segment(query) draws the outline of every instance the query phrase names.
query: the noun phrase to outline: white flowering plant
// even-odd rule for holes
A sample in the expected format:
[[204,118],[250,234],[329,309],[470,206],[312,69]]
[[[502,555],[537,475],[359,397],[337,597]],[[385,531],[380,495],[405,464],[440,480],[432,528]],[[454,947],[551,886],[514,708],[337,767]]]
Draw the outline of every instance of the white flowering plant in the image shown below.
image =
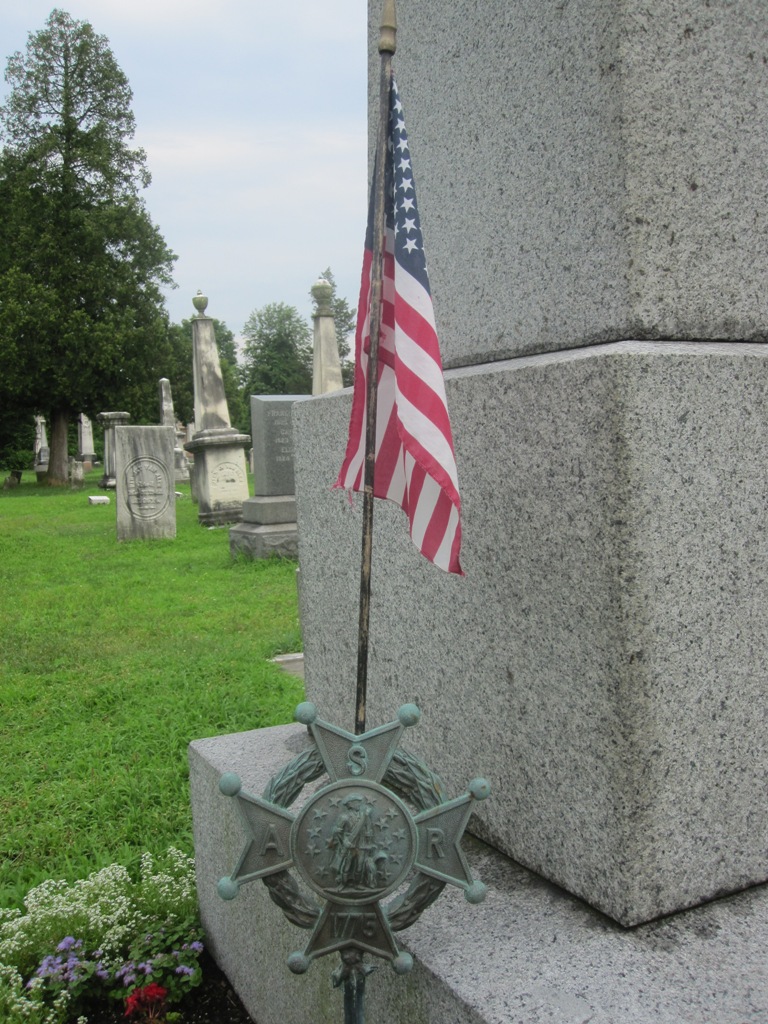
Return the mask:
[[178,1002],[203,979],[199,959],[203,949],[194,884],[194,859],[171,847],[160,864],[149,853],[143,855],[136,880],[125,867],[115,863],[72,884],[49,880],[29,891],[25,900],[25,913],[18,910],[0,911],[0,1021],[9,1024],[62,1024],[77,1019],[80,1024],[86,1024],[88,1003],[107,998],[126,1001],[126,1016],[136,1020],[151,1019],[146,1006],[163,1004],[165,1020],[173,1020],[173,1012],[165,1013],[165,1007]]

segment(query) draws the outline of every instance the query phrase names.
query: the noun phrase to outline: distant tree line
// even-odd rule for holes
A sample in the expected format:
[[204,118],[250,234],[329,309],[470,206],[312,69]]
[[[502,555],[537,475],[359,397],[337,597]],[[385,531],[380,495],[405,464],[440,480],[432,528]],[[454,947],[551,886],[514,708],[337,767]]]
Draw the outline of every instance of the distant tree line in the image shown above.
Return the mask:
[[[0,322],[0,466],[5,469],[30,467],[34,440],[34,414],[46,417],[50,448],[49,483],[65,483],[77,416],[82,412],[94,419],[99,411],[125,409],[134,423],[158,422],[158,380],[166,376],[171,382],[176,415],[185,423],[193,416],[191,320],[170,324],[161,289],[171,283],[175,257],[148,214],[141,192],[150,182],[144,151],[131,145],[135,127],[130,87],[104,36],[96,34],[90,24],[54,8],[42,30],[29,34],[26,50],[8,58],[5,77],[11,88],[6,103],[0,107]],[[232,424],[249,433],[249,394],[310,393],[312,378],[311,325],[291,306],[274,302],[254,311],[243,328],[244,349],[238,352],[235,336],[223,321],[213,320]],[[330,267],[323,274],[331,283],[341,359],[347,361],[355,317],[346,300],[338,296]]]

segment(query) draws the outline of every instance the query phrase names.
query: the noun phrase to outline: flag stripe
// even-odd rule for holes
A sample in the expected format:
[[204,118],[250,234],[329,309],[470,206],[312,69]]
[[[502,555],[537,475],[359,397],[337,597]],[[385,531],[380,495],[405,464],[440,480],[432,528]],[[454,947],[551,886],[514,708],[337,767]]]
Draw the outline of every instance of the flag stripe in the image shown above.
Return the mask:
[[[412,541],[424,556],[446,571],[463,575],[460,563],[461,527],[458,478],[441,361],[402,110],[394,78],[390,90],[389,145],[385,169],[385,230],[378,360],[374,485],[374,495],[396,501],[407,514]],[[347,449],[336,485],[351,490],[364,489],[366,390],[369,368],[373,195],[369,209],[355,345],[356,359],[355,384]]]

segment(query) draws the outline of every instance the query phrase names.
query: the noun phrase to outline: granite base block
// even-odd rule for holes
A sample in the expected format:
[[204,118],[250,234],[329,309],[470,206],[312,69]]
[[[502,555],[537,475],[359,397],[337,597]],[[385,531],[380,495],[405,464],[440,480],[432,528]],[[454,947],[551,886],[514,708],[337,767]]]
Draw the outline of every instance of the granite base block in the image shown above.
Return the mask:
[[[427,764],[442,766],[449,791],[459,791],[475,774],[490,778],[495,798],[477,808],[477,834],[499,850],[629,926],[768,880],[768,528],[768,346],[759,344],[624,342],[447,371],[446,381],[463,503],[463,578],[446,575],[423,559],[410,541],[404,513],[390,502],[376,502],[374,527],[367,719],[371,728],[389,721],[400,704],[411,700],[423,710],[417,743]],[[328,487],[337,475],[349,418],[351,394],[325,396],[295,406],[296,476],[306,692],[325,718],[351,730],[356,684],[361,504]]]
[[[478,907],[469,905],[458,890],[449,887],[409,930],[398,933],[398,943],[412,953],[415,963],[411,974],[398,978],[383,960],[366,985],[366,1019],[394,1024],[734,1024],[759,1024],[768,1019],[768,888],[758,887],[689,911],[628,930],[470,836],[462,843],[474,874],[488,884],[488,899]],[[254,1020],[262,1024],[334,1024],[343,1017],[340,991],[332,988],[330,974],[339,962],[335,954],[313,962],[305,976],[292,976],[285,963],[289,954],[305,945],[310,933],[287,922],[260,881],[243,886],[234,902],[221,901],[215,883],[233,870],[246,839],[233,802],[219,793],[218,780],[226,770],[240,774],[246,791],[259,795],[271,777],[308,745],[306,728],[292,725],[194,741],[189,752],[197,879],[201,915],[209,949],[234,986]]]
[[250,498],[243,502],[242,518],[244,522],[260,525],[289,524],[296,524],[296,503],[294,494],[287,495],[265,496],[258,496]]
[[230,552],[232,556],[239,555],[254,559],[259,559],[275,556],[296,559],[298,554],[298,539],[296,523],[286,523],[267,525],[257,525],[247,522],[241,522],[229,530],[230,544]]
[[212,429],[197,432],[191,441],[185,444],[185,450],[193,453],[195,458],[192,490],[199,507],[198,520],[202,525],[223,525],[241,521],[243,503],[249,496],[244,449],[250,442],[250,436],[241,434],[230,428]]

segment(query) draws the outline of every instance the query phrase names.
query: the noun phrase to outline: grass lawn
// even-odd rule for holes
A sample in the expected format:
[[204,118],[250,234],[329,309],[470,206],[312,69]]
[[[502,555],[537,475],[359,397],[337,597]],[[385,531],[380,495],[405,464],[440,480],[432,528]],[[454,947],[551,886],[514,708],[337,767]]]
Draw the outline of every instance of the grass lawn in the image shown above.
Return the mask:
[[143,851],[162,853],[170,844],[192,853],[186,747],[192,739],[287,722],[303,696],[302,683],[268,661],[275,654],[301,650],[294,562],[280,559],[252,562],[230,559],[227,528],[201,528],[186,484],[178,485],[176,540],[117,542],[114,493],[109,506],[89,506],[86,495],[97,494],[101,470],[94,470],[81,491],[37,486],[33,472],[25,473],[20,487],[0,493],[0,907],[18,906],[29,888],[50,877],[74,880],[115,861],[134,867]]

